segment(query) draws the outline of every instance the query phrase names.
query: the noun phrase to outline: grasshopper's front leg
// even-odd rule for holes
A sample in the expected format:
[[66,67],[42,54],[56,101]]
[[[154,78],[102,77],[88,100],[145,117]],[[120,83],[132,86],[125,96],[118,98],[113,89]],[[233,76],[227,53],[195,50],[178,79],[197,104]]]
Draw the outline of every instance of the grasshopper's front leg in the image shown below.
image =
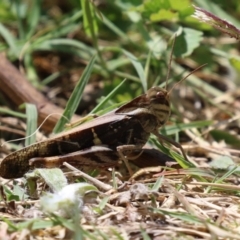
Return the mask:
[[169,164],[170,162],[174,162],[176,161],[167,155],[157,150],[158,149],[144,147],[143,148],[141,144],[138,144],[134,145],[122,145],[117,147],[117,152],[118,150],[119,155],[124,162],[127,168],[130,175],[130,176],[134,176],[131,168],[129,164],[129,161],[140,168],[153,167],[165,166]]
[[130,160],[135,160],[140,157],[143,151],[142,146],[143,145],[122,145],[117,147],[117,151],[119,154],[119,155],[124,162],[128,171],[131,177],[133,174],[132,170],[128,162]]

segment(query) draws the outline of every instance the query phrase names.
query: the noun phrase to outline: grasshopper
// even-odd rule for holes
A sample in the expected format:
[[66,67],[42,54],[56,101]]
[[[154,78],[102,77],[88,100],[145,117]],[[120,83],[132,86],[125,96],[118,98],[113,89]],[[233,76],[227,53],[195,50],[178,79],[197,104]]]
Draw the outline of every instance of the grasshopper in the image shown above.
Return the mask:
[[[152,133],[155,135],[161,144],[164,141],[168,142],[181,150],[183,156],[188,162],[188,159],[181,145],[163,135],[159,134],[158,129],[162,127],[167,122],[170,115],[170,106],[169,97],[171,90],[167,91],[167,81],[164,89],[157,86],[151,88],[144,94],[137,97],[123,106],[72,129],[57,135],[47,140],[36,143],[10,154],[3,159],[0,165],[0,176],[4,178],[17,178],[21,177],[32,168],[37,167],[52,167],[61,166],[64,162],[68,162],[78,166],[104,167],[104,168],[117,166],[123,159],[131,175],[131,170],[128,165],[127,159],[131,159],[137,162],[149,157],[156,160],[156,157],[160,155],[147,150],[143,148]],[[177,83],[178,84],[196,71],[204,66],[204,64],[191,72]],[[169,65],[171,64],[173,48],[172,50]],[[168,79],[170,69],[169,67],[166,79]]]
[[49,139],[36,143],[10,154],[3,159],[0,165],[0,176],[4,178],[17,178],[21,177],[32,168],[36,166],[52,167],[61,165],[64,161],[74,163],[79,162],[79,165],[97,167],[107,167],[119,165],[119,160],[127,161],[126,159],[135,152],[136,156],[129,157],[129,159],[134,159],[141,155],[143,147],[148,140],[151,133],[155,135],[161,143],[166,141],[174,145],[181,150],[183,155],[187,161],[186,155],[180,144],[175,142],[160,134],[157,130],[166,123],[170,114],[170,110],[169,95],[167,90],[156,86],[151,88],[144,94],[134,99],[121,107],[94,119],[68,131],[64,132]]

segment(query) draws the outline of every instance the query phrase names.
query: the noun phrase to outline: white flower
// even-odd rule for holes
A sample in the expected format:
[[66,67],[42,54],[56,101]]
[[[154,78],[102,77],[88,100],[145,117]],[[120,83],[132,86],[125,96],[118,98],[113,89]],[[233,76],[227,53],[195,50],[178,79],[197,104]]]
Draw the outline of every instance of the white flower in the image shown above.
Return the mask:
[[40,205],[43,211],[49,213],[55,213],[64,217],[70,217],[77,213],[78,214],[81,210],[83,206],[85,201],[84,197],[90,193],[91,193],[90,199],[95,198],[96,198],[98,191],[96,187],[90,184],[86,183],[73,183],[75,184],[70,184],[62,188],[59,192],[55,193],[47,193],[43,196],[40,199]]

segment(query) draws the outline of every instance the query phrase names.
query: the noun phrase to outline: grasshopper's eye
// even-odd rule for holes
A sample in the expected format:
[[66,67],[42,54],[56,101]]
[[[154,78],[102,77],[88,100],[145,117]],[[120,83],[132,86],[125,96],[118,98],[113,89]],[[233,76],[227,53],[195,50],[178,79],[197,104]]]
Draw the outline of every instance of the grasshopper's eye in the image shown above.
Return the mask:
[[162,88],[156,86],[151,88],[147,91],[147,95],[151,100],[160,99],[165,99],[167,98],[168,100],[168,95],[166,90]]
[[167,92],[162,91],[158,91],[156,95],[156,98],[163,98],[164,97],[165,99],[166,93]]

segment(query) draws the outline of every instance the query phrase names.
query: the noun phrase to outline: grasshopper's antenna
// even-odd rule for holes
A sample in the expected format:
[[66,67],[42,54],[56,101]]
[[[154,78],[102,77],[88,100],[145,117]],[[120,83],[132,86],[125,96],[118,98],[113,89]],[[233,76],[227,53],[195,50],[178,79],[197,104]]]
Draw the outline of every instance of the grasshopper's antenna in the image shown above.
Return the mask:
[[167,74],[165,82],[165,90],[167,90],[168,82],[170,74],[171,69],[171,65],[173,56],[173,52],[176,38],[176,34],[175,33],[173,40],[172,48],[171,50],[170,57],[169,61],[168,66]]
[[170,95],[171,91],[179,84],[186,79],[191,75],[203,67],[207,65],[207,63],[204,64],[198,67],[192,71],[179,81],[173,85],[173,87],[169,90],[167,94]]
[[48,119],[53,115],[58,115],[62,117],[62,116],[68,120],[66,117],[61,114],[57,113],[53,113],[49,114],[39,126],[34,132],[26,137],[16,139],[7,141],[0,145],[1,148],[2,146],[3,148],[4,144],[17,141],[24,140],[31,137],[32,136],[37,133],[42,126],[47,120]]

